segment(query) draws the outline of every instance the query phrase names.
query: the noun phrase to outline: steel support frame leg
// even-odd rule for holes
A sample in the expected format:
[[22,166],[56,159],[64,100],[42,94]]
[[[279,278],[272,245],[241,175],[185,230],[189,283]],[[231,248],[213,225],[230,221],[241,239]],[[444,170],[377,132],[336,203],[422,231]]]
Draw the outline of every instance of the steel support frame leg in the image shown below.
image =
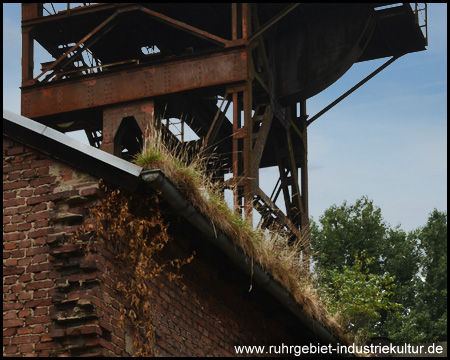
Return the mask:
[[301,197],[303,209],[300,219],[300,223],[303,248],[303,262],[308,273],[310,270],[310,224],[309,219],[308,188],[308,155],[307,132],[307,125],[306,102],[305,100],[300,103],[300,116],[298,119],[298,126],[302,135],[302,144],[303,142],[302,151],[300,175]]
[[255,179],[252,169],[252,150],[251,131],[253,126],[252,111],[252,91],[251,82],[247,81],[246,85],[239,89],[229,89],[228,91],[232,94],[233,108],[233,138],[232,142],[233,146],[232,151],[233,191],[233,198],[234,210],[252,222],[253,198],[251,193],[252,183]]
[[292,127],[285,132],[281,129],[280,139],[286,139],[286,142],[281,142],[277,148],[277,160],[280,174],[281,188],[284,197],[286,209],[286,215],[301,232],[290,239],[292,243],[299,242],[305,269],[309,274],[310,262],[310,241],[309,230],[308,195],[307,143],[306,117],[306,101],[301,102],[301,112],[300,117],[296,117],[296,105],[290,105],[289,112],[290,119],[300,132],[301,138]]
[[130,117],[134,117],[144,137],[146,137],[148,126],[155,121],[154,110],[154,100],[148,100],[131,103],[126,105],[122,104],[115,106],[108,107],[103,110],[103,129],[102,133],[103,137],[100,149],[111,154],[117,153],[117,149],[114,148],[114,140],[117,132],[124,118]]

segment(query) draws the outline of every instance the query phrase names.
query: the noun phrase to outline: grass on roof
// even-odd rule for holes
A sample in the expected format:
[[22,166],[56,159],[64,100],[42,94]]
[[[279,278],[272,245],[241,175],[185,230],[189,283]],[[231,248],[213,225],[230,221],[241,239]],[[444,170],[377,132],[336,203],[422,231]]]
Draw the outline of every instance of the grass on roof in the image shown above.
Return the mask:
[[253,225],[229,208],[223,197],[223,192],[217,183],[214,183],[206,170],[206,165],[211,159],[211,155],[206,156],[204,152],[199,151],[197,156],[189,160],[184,155],[190,151],[181,143],[173,144],[163,141],[160,129],[153,127],[147,129],[142,152],[136,156],[134,162],[141,167],[148,169],[161,169],[164,173],[194,206],[216,227],[226,234],[254,262],[258,264],[290,293],[296,302],[301,305],[304,311],[322,324],[344,344],[351,344],[339,322],[339,316],[330,316],[323,301],[315,290],[309,277],[301,261],[301,241],[295,246],[288,245],[288,241],[277,232],[258,229],[254,229]]

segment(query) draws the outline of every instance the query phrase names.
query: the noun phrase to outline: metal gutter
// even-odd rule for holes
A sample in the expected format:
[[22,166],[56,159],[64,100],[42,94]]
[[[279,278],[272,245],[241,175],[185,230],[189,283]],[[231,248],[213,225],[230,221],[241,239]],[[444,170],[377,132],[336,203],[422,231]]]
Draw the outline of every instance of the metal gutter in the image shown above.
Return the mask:
[[[141,174],[142,179],[153,189],[159,191],[164,198],[174,211],[178,212],[182,216],[191,224],[201,231],[209,241],[218,247],[221,251],[227,255],[229,259],[248,275],[252,276],[254,281],[279,300],[282,305],[290,311],[318,337],[322,342],[331,344],[335,347],[342,344],[321,324],[317,320],[306,314],[301,305],[297,303],[285,289],[257,264],[252,262],[250,258],[241,250],[235,245],[231,239],[218,229],[214,228],[210,221],[197,210],[179,191],[164,174],[161,170],[144,170]],[[355,356],[352,354],[341,354],[348,356]]]

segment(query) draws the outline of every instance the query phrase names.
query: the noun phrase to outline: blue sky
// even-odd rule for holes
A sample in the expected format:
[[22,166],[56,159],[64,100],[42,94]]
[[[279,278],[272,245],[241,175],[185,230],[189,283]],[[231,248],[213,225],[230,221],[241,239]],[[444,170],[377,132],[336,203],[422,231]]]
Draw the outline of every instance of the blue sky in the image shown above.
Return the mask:
[[[435,208],[441,211],[447,211],[447,4],[428,4],[428,22],[429,44],[426,51],[406,55],[396,61],[308,127],[309,157],[309,202],[310,214],[316,221],[331,204],[341,205],[345,199],[351,203],[365,194],[373,200],[375,205],[381,208],[384,219],[392,226],[401,225],[402,230],[409,231],[425,224],[429,213]],[[20,114],[21,47],[20,4],[3,4],[3,108]],[[387,60],[382,59],[354,65],[346,74],[330,87],[307,102],[307,112],[311,117]],[[277,169],[261,169],[262,188],[269,196],[277,179]],[[36,46],[38,55],[34,64],[51,59],[41,55]]]

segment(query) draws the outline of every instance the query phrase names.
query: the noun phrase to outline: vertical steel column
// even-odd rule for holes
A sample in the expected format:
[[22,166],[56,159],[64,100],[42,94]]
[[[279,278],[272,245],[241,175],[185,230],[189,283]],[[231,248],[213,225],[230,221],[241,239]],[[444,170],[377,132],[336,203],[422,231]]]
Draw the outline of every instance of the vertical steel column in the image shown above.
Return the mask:
[[237,16],[238,18],[237,11],[237,3],[232,3],[232,40],[237,40],[237,25],[238,21]]
[[[30,85],[36,83],[33,81],[34,61],[34,41],[31,35],[32,26],[22,27],[22,86]],[[21,12],[22,22],[42,16],[42,3],[23,3],[21,6]]]
[[34,83],[33,79],[34,63],[34,48],[33,39],[30,34],[31,28],[27,27],[26,29],[22,27],[22,83],[21,81],[22,86],[30,85]]
[[[226,90],[232,94],[233,108],[233,152],[232,156],[233,184],[233,196],[234,210],[252,221],[253,199],[251,191],[251,187],[253,179],[252,172],[252,140],[251,142],[253,124],[252,113],[252,76],[250,75],[245,84],[236,88],[230,88]],[[250,14],[250,4],[232,4],[232,32],[233,40],[240,38],[247,39],[251,32]],[[252,67],[252,63],[251,52],[248,47],[246,52],[247,58],[247,68],[250,74]]]
[[233,198],[234,210],[239,213],[240,208],[238,192],[238,188],[239,166],[239,144],[237,134],[238,130],[240,127],[240,115],[238,93],[233,91],[232,95],[233,107],[233,129],[232,152],[232,167],[234,184],[233,185]]
[[249,219],[252,223],[253,198],[251,191],[251,182],[256,180],[252,172],[252,141],[251,141],[253,125],[252,112],[252,86],[251,81],[247,81],[247,89],[243,93],[243,105],[244,121],[243,156],[244,196],[244,210],[245,218]]
[[[253,77],[252,70],[253,68],[251,47],[247,43],[247,73],[249,77],[246,83],[246,88],[243,93],[243,111],[244,121],[243,126],[244,130],[243,147],[243,168],[244,184],[243,188],[244,194],[244,216],[252,223],[253,221],[253,197],[251,193],[252,188],[251,183],[255,179],[252,173],[252,140],[253,118],[252,119],[253,99],[252,85]],[[251,4],[247,3],[242,3],[242,38],[247,40],[252,31],[251,26]]]
[[301,216],[301,230],[303,245],[303,262],[308,273],[310,270],[310,230],[309,215],[308,192],[308,159],[307,130],[307,126],[306,99],[300,102],[300,108],[299,127],[302,134],[303,146],[303,150],[301,166],[301,192],[303,207],[303,213]]

